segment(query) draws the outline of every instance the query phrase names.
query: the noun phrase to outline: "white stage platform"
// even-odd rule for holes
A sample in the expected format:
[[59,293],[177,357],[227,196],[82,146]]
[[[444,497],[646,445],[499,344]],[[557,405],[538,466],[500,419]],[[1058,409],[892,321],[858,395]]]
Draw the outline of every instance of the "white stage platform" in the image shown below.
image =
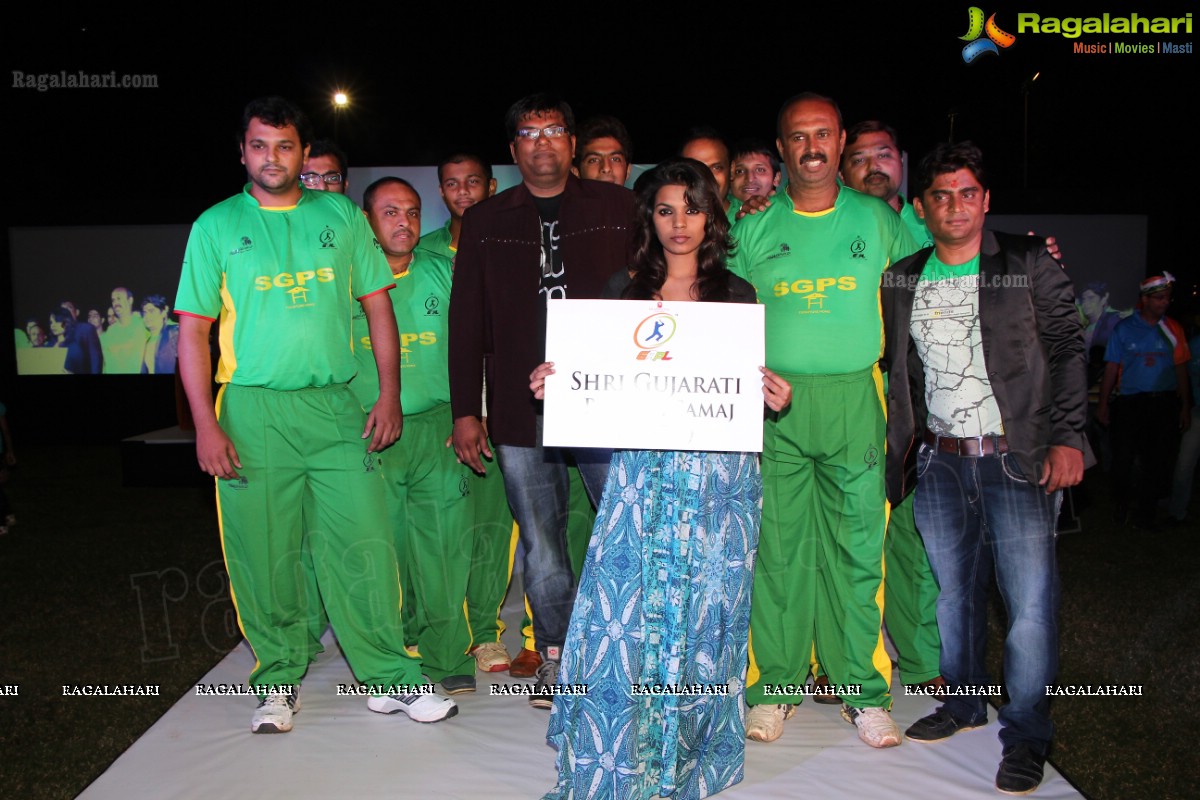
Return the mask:
[[[459,716],[433,725],[416,724],[400,714],[388,716],[368,711],[365,698],[336,696],[337,685],[355,683],[348,665],[328,631],[325,652],[307,674],[300,694],[302,709],[290,734],[253,736],[248,730],[255,703],[250,697],[184,696],[80,796],[86,800],[121,800],[271,796],[289,800],[341,798],[421,798],[425,800],[532,800],[555,784],[555,751],[544,742],[548,713],[531,708],[524,697],[488,696],[491,682],[513,682],[506,673],[479,676],[478,692],[457,696]],[[997,798],[993,783],[1001,749],[994,715],[989,725],[928,746],[910,742],[885,750],[873,750],[858,740],[855,728],[842,720],[837,707],[805,702],[775,744],[747,743],[744,782],[718,796],[723,798],[801,798],[805,800],[860,800],[867,797],[924,798]],[[244,684],[255,661],[244,642],[203,678],[203,683]],[[901,730],[936,706],[930,698],[905,696],[896,675],[894,716]],[[1050,765],[1036,796],[1042,800],[1082,797]],[[513,624],[504,637],[511,653],[519,652]],[[520,607],[509,605],[503,619],[520,618]]]

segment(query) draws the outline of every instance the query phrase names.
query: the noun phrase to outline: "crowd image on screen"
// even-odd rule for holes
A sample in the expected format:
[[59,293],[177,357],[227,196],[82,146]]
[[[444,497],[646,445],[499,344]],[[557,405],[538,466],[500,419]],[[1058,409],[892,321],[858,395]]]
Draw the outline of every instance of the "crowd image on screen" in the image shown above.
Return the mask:
[[150,293],[140,297],[131,289],[118,285],[107,298],[95,298],[92,304],[80,304],[71,299],[62,299],[47,313],[27,315],[23,326],[13,331],[17,350],[36,348],[65,348],[62,374],[174,374],[178,326],[171,318],[172,309],[166,294]]

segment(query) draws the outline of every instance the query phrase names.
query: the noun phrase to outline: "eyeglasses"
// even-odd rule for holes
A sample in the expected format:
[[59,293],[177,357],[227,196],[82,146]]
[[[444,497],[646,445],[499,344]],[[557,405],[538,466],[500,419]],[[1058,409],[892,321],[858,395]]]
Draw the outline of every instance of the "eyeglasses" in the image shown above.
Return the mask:
[[322,174],[311,172],[300,174],[300,179],[303,184],[310,188],[314,188],[323,183],[336,185],[342,183],[343,177],[341,173],[333,172]]
[[518,139],[525,139],[531,141],[536,141],[539,137],[544,136],[549,139],[556,139],[565,136],[568,132],[565,126],[558,125],[541,128],[537,128],[531,127],[521,128],[516,131],[516,135]]

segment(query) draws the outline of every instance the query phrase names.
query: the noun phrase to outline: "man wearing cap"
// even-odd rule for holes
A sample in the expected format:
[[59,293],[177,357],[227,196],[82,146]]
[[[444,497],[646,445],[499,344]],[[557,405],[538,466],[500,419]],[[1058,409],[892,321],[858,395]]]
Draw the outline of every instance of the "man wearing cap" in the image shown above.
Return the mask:
[[[1185,367],[1191,356],[1181,324],[1165,316],[1171,298],[1175,277],[1166,271],[1142,281],[1136,312],[1116,325],[1107,343],[1105,355],[1106,367],[1100,390],[1097,419],[1110,427],[1113,452],[1112,478],[1115,503],[1114,515],[1119,523],[1128,520],[1134,495],[1138,504],[1133,521],[1138,527],[1153,528],[1158,500],[1168,494],[1180,433],[1190,427],[1189,383]],[[1136,488],[1131,480],[1135,457],[1141,462],[1140,480]],[[1119,395],[1110,401],[1114,388]]]

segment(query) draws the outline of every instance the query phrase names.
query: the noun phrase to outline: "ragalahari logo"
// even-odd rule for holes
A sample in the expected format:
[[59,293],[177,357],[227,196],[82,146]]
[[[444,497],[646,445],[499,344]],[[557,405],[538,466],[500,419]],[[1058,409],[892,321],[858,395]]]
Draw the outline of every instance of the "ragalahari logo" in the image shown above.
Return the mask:
[[[993,14],[984,21],[984,13],[981,8],[972,6],[968,10],[968,33],[958,38],[969,43],[963,48],[962,56],[965,63],[969,64],[985,53],[999,54],[1000,49],[1010,47],[1016,40],[1015,36],[1004,31],[998,27]],[[981,38],[985,33],[987,38]]]

